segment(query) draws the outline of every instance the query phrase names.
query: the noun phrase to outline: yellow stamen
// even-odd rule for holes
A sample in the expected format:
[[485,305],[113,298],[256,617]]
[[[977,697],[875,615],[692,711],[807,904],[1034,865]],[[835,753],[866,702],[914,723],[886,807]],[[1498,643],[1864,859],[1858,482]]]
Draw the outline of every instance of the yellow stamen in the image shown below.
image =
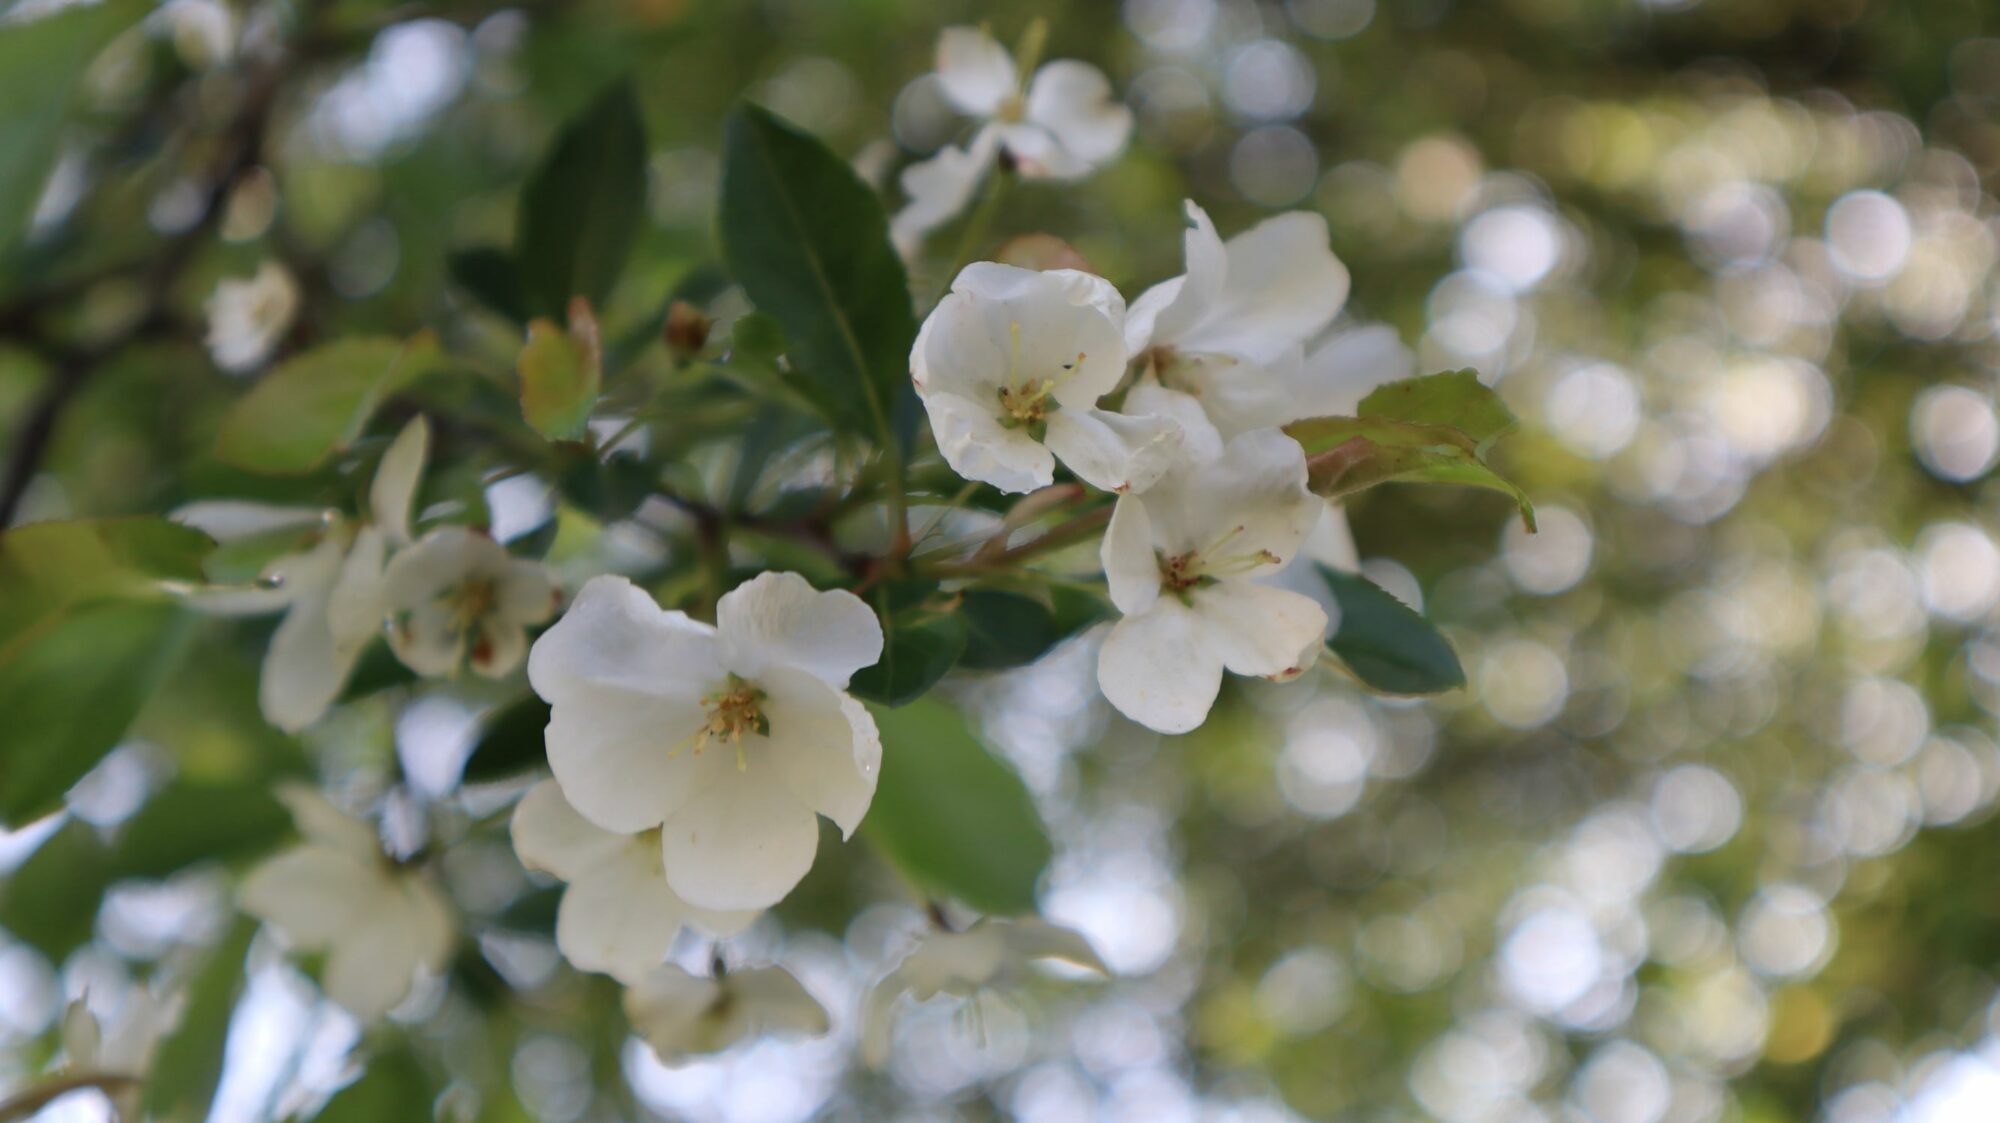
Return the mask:
[[1052,378],[1023,377],[1021,369],[1021,327],[1018,321],[1010,322],[1010,351],[1006,379],[997,393],[1004,413],[1003,424],[1020,425],[1042,421],[1058,405],[1050,401],[1051,394],[1078,370],[1087,356],[1081,352]]
[[721,741],[735,748],[738,770],[748,770],[743,744],[746,735],[769,735],[769,722],[760,709],[766,694],[754,686],[732,675],[729,679],[727,689],[702,698],[705,715],[704,723],[668,751],[669,759],[685,748],[698,755],[712,742]]
[[1239,524],[1220,535],[1208,545],[1174,556],[1160,558],[1159,565],[1162,581],[1173,591],[1182,591],[1216,579],[1243,574],[1265,566],[1281,564],[1283,560],[1269,549],[1262,549],[1240,554],[1220,554],[1221,550],[1245,531],[1247,527]]

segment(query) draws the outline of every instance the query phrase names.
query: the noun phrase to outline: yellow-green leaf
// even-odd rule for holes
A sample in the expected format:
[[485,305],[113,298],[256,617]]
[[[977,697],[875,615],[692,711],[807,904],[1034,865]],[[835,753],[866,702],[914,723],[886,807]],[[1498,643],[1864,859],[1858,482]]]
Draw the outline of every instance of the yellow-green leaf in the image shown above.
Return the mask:
[[238,467],[271,474],[299,474],[310,472],[357,438],[380,403],[436,366],[442,358],[434,337],[426,332],[408,340],[383,337],[352,337],[333,342],[288,359],[264,377],[225,413],[218,436],[217,456]]

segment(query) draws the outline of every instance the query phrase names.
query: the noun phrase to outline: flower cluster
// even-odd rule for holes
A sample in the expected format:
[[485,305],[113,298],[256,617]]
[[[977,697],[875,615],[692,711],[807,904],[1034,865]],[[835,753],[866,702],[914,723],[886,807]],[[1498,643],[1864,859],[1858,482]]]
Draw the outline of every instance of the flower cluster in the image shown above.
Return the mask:
[[1186,273],[1149,288],[1129,308],[1108,281],[1075,269],[1032,270],[989,262],[970,264],[924,323],[911,356],[912,375],[943,458],[962,476],[1016,493],[1049,486],[1058,461],[1084,483],[1119,496],[1101,550],[1111,598],[1123,617],[1104,642],[1097,672],[1104,695],[1126,716],[1160,732],[1187,732],[1201,723],[1217,695],[1223,671],[1284,681],[1297,677],[1316,660],[1329,620],[1313,597],[1265,583],[1294,561],[1327,512],[1308,488],[1305,452],[1277,427],[1311,415],[1352,389],[1357,376],[1305,351],[1330,324],[1347,297],[1348,274],[1330,249],[1324,219],[1304,212],[1276,216],[1224,242],[1201,207],[1187,203]]

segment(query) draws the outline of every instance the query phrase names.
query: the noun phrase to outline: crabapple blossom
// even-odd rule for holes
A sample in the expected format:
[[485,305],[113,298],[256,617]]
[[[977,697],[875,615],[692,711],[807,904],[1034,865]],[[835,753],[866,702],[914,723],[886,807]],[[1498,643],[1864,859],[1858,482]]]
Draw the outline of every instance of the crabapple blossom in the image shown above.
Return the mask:
[[1281,432],[1266,429],[1241,434],[1228,441],[1213,459],[1189,457],[1143,495],[1123,495],[1117,502],[1100,551],[1112,601],[1123,615],[1105,640],[1099,659],[1098,682],[1107,699],[1125,716],[1159,732],[1184,733],[1200,725],[1218,695],[1223,671],[1288,681],[1314,663],[1328,622],[1324,610],[1306,595],[1261,584],[1256,578],[1280,571],[1298,551],[1324,512],[1323,501],[1307,489],[1305,457],[1299,445]]
[[527,653],[526,627],[548,620],[560,598],[545,568],[535,561],[515,557],[487,533],[462,526],[444,526],[430,532],[388,561],[382,580],[382,602],[389,619],[389,642],[397,657],[418,674],[436,677],[454,675],[463,664],[492,679],[514,671]]
[[1124,324],[1127,351],[1139,362],[1141,371],[1170,390],[1192,396],[1226,438],[1252,429],[1282,425],[1303,416],[1297,388],[1308,383],[1303,346],[1329,324],[1344,302],[1350,282],[1346,270],[1329,248],[1326,221],[1316,213],[1296,212],[1275,216],[1223,242],[1206,213],[1190,200],[1185,205],[1189,226],[1185,236],[1186,273],[1153,286],[1133,302]]
[[948,145],[930,159],[907,167],[900,180],[909,201],[891,222],[891,233],[898,246],[908,255],[928,232],[958,215],[1002,151],[1022,177],[1062,180],[1081,179],[1114,159],[1125,148],[1132,126],[1132,110],[1114,100],[1109,82],[1098,68],[1076,60],[1054,60],[1038,68],[1023,89],[1021,74],[1009,52],[984,29],[972,27],[945,28],[939,39],[935,73],[945,98],[955,109],[981,122],[971,141],[964,146]]
[[1074,930],[1033,917],[1016,920],[985,918],[959,932],[935,927],[923,934],[894,968],[874,986],[866,999],[862,1049],[865,1061],[878,1068],[887,1058],[894,1007],[905,993],[920,1003],[941,994],[968,997],[989,986],[1006,983],[1017,977],[1031,961],[1056,960],[1100,974],[1109,972],[1087,939]]
[[627,989],[622,1002],[631,1026],[665,1063],[691,1055],[716,1053],[752,1034],[819,1035],[831,1028],[827,1011],[792,974],[779,965],[732,971],[712,977],[695,976],[673,964],[664,964]]
[[1092,487],[1119,492],[1144,490],[1168,468],[1180,446],[1179,426],[1165,418],[1122,415],[1097,408],[1097,400],[1114,389],[1125,373],[1122,298],[1106,280],[1074,269],[1037,271],[989,262],[969,264],[920,329],[911,357],[912,376],[943,457],[958,474],[1014,493],[1051,484],[1057,458]]
[[266,719],[285,731],[296,732],[315,722],[339,695],[362,651],[383,630],[383,569],[390,549],[408,544],[410,511],[428,452],[429,426],[421,415],[407,424],[380,460],[370,488],[370,519],[360,521],[319,509],[282,507],[239,501],[206,501],[187,505],[175,513],[176,519],[225,542],[278,532],[309,532],[309,543],[303,550],[277,558],[264,569],[257,588],[208,591],[192,600],[203,611],[227,615],[285,612],[267,650],[260,677],[259,703]]
[[379,1018],[406,998],[418,972],[435,974],[446,965],[455,937],[447,901],[420,869],[396,867],[383,852],[372,827],[336,809],[309,786],[291,784],[278,789],[304,839],[300,844],[265,861],[249,873],[238,891],[242,909],[277,928],[295,948],[328,953],[322,983],[328,996],[364,1022]]
[[580,969],[605,973],[627,983],[636,983],[661,964],[683,924],[690,924],[717,938],[737,934],[756,917],[755,911],[719,912],[694,908],[680,899],[666,882],[657,830],[625,835],[606,831],[587,821],[570,806],[555,781],[545,780],[526,792],[511,818],[513,843],[524,865],[568,881],[557,912],[556,942],[564,957]]
[[250,278],[228,278],[219,282],[205,305],[209,321],[207,344],[217,365],[233,373],[244,373],[256,369],[268,358],[297,314],[300,298],[299,287],[289,271],[277,261],[267,259]]
[[588,581],[563,617],[536,641],[528,662],[529,681],[553,709],[545,737],[549,760],[562,793],[581,816],[606,831],[631,835],[659,828],[666,881],[682,901],[707,910],[755,910],[777,903],[811,867],[819,837],[816,813],[828,816],[850,837],[874,796],[882,746],[872,716],[843,691],[851,674],[880,658],[884,637],[875,616],[859,598],[845,591],[818,592],[796,573],[764,573],[720,598],[715,627],[660,608],[648,594],[620,576],[601,576]]

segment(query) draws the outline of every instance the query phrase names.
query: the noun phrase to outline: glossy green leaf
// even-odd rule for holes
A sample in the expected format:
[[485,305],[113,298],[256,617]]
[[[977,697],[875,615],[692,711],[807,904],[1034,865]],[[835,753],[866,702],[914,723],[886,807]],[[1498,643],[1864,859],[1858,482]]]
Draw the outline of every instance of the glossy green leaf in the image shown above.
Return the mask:
[[644,213],[648,143],[641,111],[631,84],[621,79],[563,128],[521,192],[514,255],[527,315],[561,317],[575,296],[601,305],[612,291],[640,231]]
[[1339,606],[1339,626],[1326,645],[1364,684],[1384,693],[1409,695],[1438,693],[1465,685],[1463,668],[1448,642],[1428,620],[1383,589],[1360,575],[1319,567]]
[[[884,649],[879,662],[854,674],[849,691],[859,698],[892,707],[903,706],[921,697],[953,668],[966,648],[967,632],[964,619],[954,613],[930,611],[922,605],[884,614]],[[880,613],[883,601],[878,594],[877,608]]]
[[355,336],[329,343],[289,359],[267,374],[225,413],[218,434],[217,457],[235,466],[264,473],[297,474],[311,471],[358,438],[380,402],[431,370],[441,359],[435,339],[426,333],[409,340]]
[[1392,382],[1376,388],[1358,404],[1357,415],[1453,428],[1472,438],[1482,455],[1495,439],[1516,425],[1516,419],[1498,395],[1479,380],[1476,370],[1463,369]]
[[730,117],[725,137],[720,229],[725,262],[757,308],[775,318],[789,339],[797,385],[831,421],[889,439],[897,393],[908,383],[908,357],[916,329],[903,262],[889,241],[886,217],[877,193],[856,175],[849,163],[815,139],[759,107],[745,104]]
[[206,1117],[222,1071],[232,1014],[243,986],[248,947],[257,927],[254,921],[243,917],[209,953],[205,964],[189,985],[179,1023],[160,1043],[143,1094],[144,1111],[148,1118],[194,1123]]
[[426,1123],[434,1118],[432,1088],[423,1067],[408,1049],[393,1048],[370,1057],[361,1076],[330,1098],[314,1119],[321,1123]]
[[1332,498],[1344,497],[1386,482],[1406,482],[1467,485],[1500,491],[1513,498],[1528,529],[1535,529],[1533,507],[1524,492],[1488,467],[1482,459],[1479,442],[1459,429],[1377,417],[1327,417],[1298,421],[1284,429],[1302,444],[1308,457],[1309,485],[1315,493]]
[[99,599],[157,599],[166,595],[169,583],[194,584],[204,580],[204,564],[216,544],[200,531],[154,516],[27,524],[0,533],[0,665],[20,637],[49,623],[77,605]]
[[482,246],[449,254],[446,259],[447,270],[452,280],[489,309],[518,323],[528,320],[527,299],[522,290],[519,271],[512,255],[504,249],[493,246]]
[[545,731],[550,719],[551,707],[538,696],[531,694],[500,710],[483,723],[478,739],[464,766],[462,777],[464,782],[473,783],[507,778],[546,762]]
[[24,235],[59,152],[63,126],[86,68],[114,37],[147,12],[148,5],[131,0],[116,0],[100,4],[73,6],[41,18],[0,25],[0,255],[12,249]]
[[940,699],[929,698],[898,709],[870,705],[883,739],[883,760],[876,795],[862,826],[863,835],[925,893],[955,898],[988,914],[1018,914],[1035,910],[1037,883],[1050,858],[1051,847],[1028,790],[1017,775],[978,743],[961,713]]
[[118,743],[136,715],[183,650],[191,618],[174,604],[103,601],[82,606],[9,646],[0,662],[0,728],[7,731],[0,743],[0,824],[17,825],[57,809],[66,791]]

